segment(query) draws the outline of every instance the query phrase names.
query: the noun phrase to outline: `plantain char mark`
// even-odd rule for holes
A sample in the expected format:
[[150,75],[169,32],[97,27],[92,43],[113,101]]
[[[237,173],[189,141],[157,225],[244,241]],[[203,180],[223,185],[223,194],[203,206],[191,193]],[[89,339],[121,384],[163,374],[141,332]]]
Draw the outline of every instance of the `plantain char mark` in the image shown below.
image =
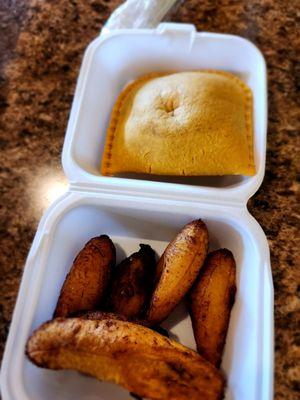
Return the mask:
[[187,370],[182,363],[178,362],[168,362],[166,363],[171,370],[177,374],[179,379],[183,378],[189,380],[190,378],[190,380],[194,379],[194,376],[188,371]]
[[143,398],[136,394],[132,392],[129,392],[130,396],[137,400],[143,400]]

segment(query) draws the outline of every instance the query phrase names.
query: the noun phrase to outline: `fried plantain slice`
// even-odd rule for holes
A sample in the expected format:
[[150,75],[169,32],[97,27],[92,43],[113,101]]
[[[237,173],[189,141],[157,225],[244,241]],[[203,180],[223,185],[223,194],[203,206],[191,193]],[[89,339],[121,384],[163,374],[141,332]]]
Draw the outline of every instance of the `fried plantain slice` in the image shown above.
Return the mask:
[[199,353],[205,358],[217,367],[220,365],[229,323],[231,310],[234,302],[236,290],[236,267],[234,258],[231,252],[226,249],[220,249],[209,254],[196,282],[193,287],[190,294],[190,311],[197,348]]
[[182,299],[193,284],[204,261],[207,254],[208,244],[208,233],[205,223],[199,219],[191,222],[184,226],[172,242],[168,246],[158,262],[156,276],[156,286],[151,301],[147,317],[150,323],[156,324],[164,320]]
[[106,235],[102,235],[91,239],[79,253],[73,263],[72,267],[65,280],[61,290],[57,305],[54,313],[54,317],[66,317],[83,310],[92,310],[100,306],[104,299],[110,279],[112,267],[115,265],[116,255],[115,247],[110,238]]
[[26,345],[26,354],[33,363],[40,367],[54,369],[73,369],[93,376],[101,380],[115,382],[130,391],[142,397],[155,400],[169,399],[176,400],[194,400],[202,398],[209,400],[219,400],[223,398],[224,382],[222,375],[217,369],[195,352],[149,329],[139,325],[114,319],[92,320],[77,318],[58,318],[44,324],[32,334]]
[[154,281],[156,265],[155,254],[152,248],[148,245],[140,244],[140,250],[124,260],[114,269],[111,288],[108,301],[108,309],[114,313],[120,314],[129,319],[141,318],[144,314],[145,310],[149,303],[154,287]]

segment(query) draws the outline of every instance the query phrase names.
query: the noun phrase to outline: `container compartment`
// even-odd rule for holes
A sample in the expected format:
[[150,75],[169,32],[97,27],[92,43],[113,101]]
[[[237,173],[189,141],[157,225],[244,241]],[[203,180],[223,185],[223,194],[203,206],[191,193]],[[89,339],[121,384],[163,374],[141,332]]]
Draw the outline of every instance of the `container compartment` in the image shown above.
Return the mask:
[[[63,163],[66,174],[71,180],[96,183],[112,189],[116,186],[129,190],[131,188],[139,188],[159,192],[166,190],[178,193],[182,184],[186,193],[190,191],[194,196],[201,193],[201,187],[220,189],[224,192],[232,190],[243,198],[249,197],[258,187],[264,175],[266,127],[266,71],[263,57],[257,48],[250,42],[237,36],[209,33],[197,33],[194,26],[181,24],[162,24],[155,30],[123,30],[95,40],[89,47],[84,58],[67,133],[63,154]],[[179,71],[197,69],[215,69],[229,71],[238,76],[250,86],[254,95],[254,151],[257,174],[253,177],[235,176],[213,177],[167,177],[138,174],[124,174],[120,177],[105,177],[100,175],[100,166],[110,114],[114,103],[119,93],[127,83],[144,74],[154,71]]]
[[[49,371],[35,367],[24,357],[24,346],[30,332],[44,321],[51,319],[62,284],[76,254],[91,237],[104,233],[108,234],[116,244],[119,260],[137,250],[139,243],[150,243],[160,256],[168,243],[182,227],[187,222],[197,218],[203,218],[209,228],[211,249],[226,247],[233,252],[237,265],[237,295],[232,314],[222,366],[228,380],[226,399],[261,400],[271,399],[270,394],[271,387],[268,372],[271,368],[272,339],[271,306],[270,297],[266,296],[267,288],[271,292],[268,249],[263,233],[256,222],[242,210],[211,206],[171,201],[160,202],[153,199],[120,198],[120,196],[104,195],[98,196],[75,193],[69,195],[50,210],[42,221],[33,247],[35,255],[31,258],[31,266],[26,269],[17,308],[18,315],[12,329],[9,347],[13,350],[6,357],[5,373],[3,377],[5,394],[10,400],[42,400],[62,399],[66,400],[87,399],[129,399],[127,391],[112,384],[100,382],[72,371]],[[164,324],[179,341],[190,347],[195,347],[191,323],[183,305],[180,305]],[[268,342],[264,339],[267,334]]]

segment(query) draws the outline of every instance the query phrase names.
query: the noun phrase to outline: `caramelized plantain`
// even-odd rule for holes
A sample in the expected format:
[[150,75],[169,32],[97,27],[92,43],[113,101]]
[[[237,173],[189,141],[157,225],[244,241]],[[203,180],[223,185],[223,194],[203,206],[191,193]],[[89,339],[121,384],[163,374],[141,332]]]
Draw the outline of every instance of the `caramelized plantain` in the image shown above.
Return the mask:
[[156,286],[151,301],[147,317],[150,323],[156,324],[167,318],[170,313],[173,309],[182,299],[193,284],[204,261],[207,253],[208,245],[208,232],[205,224],[200,220],[196,220],[185,225],[172,242],[168,246],[158,262],[156,276]]
[[147,307],[154,288],[154,281],[156,264],[155,259],[155,254],[152,248],[148,245],[140,244],[140,250],[124,260],[114,269],[112,280],[112,284],[108,302],[108,309],[113,312],[124,316],[128,319],[134,319],[142,317]]
[[114,245],[111,240],[106,234],[92,239],[91,239],[79,253],[73,263],[72,267],[65,280],[62,288],[60,294],[54,314],[54,317],[66,317],[83,310],[91,310],[101,305],[108,288],[112,267],[115,265],[116,253]]
[[171,399],[176,400],[196,400],[204,398],[208,400],[219,400],[223,398],[224,380],[221,373],[212,365],[195,352],[145,327],[128,322],[113,319],[91,320],[76,318],[59,318],[44,324],[32,334],[27,343],[26,354],[33,363],[40,367],[54,369],[73,369],[93,376],[101,380],[113,382],[142,397],[155,400]]
[[231,310],[233,305],[236,291],[236,268],[235,261],[231,252],[226,249],[220,249],[209,254],[201,271],[197,280],[190,293],[190,311],[197,348],[199,353],[210,362],[218,367],[221,362],[223,350],[225,343],[229,322]]

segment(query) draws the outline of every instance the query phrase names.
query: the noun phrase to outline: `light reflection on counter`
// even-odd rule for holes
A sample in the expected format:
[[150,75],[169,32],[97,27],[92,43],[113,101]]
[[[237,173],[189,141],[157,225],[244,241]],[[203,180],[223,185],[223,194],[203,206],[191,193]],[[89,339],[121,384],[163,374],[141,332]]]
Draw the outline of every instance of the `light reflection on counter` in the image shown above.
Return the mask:
[[50,205],[67,191],[68,187],[68,182],[66,178],[60,168],[47,167],[36,171],[35,176],[32,180],[27,186],[28,194],[28,202],[27,207],[31,210],[31,214],[34,214],[36,219],[40,219],[41,215],[45,212]]

